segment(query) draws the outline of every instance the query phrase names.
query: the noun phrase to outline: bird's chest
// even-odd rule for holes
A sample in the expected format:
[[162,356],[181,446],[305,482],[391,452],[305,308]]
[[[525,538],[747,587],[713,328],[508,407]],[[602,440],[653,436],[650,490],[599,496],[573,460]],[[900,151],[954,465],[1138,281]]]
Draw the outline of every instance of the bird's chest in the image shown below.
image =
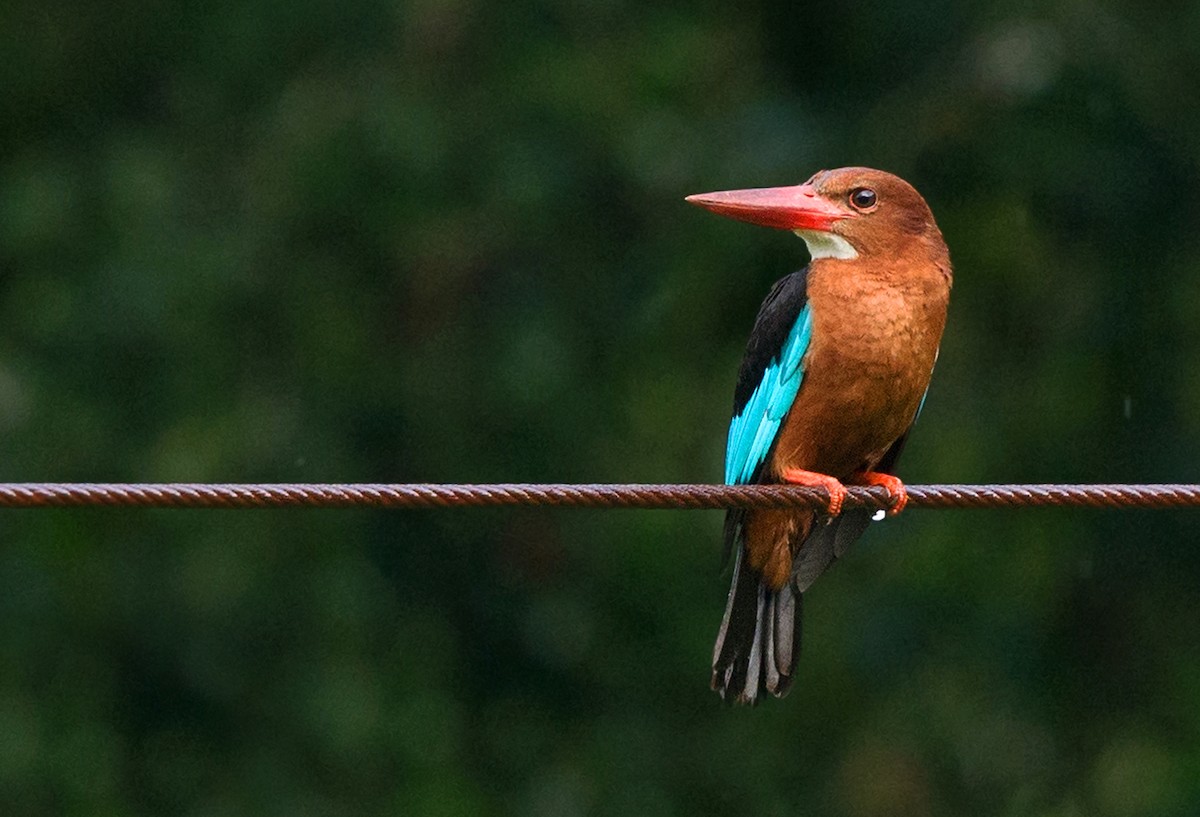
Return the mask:
[[933,311],[923,298],[898,290],[887,289],[860,293],[837,293],[826,299],[815,298],[813,308],[813,337],[805,370],[813,375],[835,379],[854,390],[855,384],[869,385],[899,399],[912,380],[928,375],[926,358],[931,347],[935,351],[941,331],[933,338],[930,325]]
[[911,424],[928,384],[944,321],[945,307],[923,293],[891,288],[815,287],[810,292],[813,315],[812,341],[805,359],[804,384],[782,429],[776,466],[804,468],[842,475],[873,465]]

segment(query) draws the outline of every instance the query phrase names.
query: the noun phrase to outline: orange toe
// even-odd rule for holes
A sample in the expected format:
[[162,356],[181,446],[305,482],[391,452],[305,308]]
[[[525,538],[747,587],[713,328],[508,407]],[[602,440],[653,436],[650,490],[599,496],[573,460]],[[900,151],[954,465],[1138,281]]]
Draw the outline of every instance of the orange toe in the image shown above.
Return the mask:
[[888,515],[893,516],[900,513],[906,506],[908,499],[906,490],[902,481],[893,475],[869,471],[856,474],[856,481],[869,486],[880,486],[885,488],[889,494],[891,499]]
[[840,514],[848,491],[840,481],[829,475],[793,468],[786,468],[781,473],[782,479],[786,482],[792,484],[824,488],[829,494],[827,513],[831,516],[836,516]]

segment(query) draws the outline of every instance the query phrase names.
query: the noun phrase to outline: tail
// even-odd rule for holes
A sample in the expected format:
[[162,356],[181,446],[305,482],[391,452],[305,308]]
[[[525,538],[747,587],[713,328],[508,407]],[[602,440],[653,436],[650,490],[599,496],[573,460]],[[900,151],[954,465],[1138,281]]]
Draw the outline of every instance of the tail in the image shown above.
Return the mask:
[[800,650],[802,615],[802,594],[789,582],[776,592],[767,588],[752,569],[743,569],[744,546],[736,546],[731,587],[724,615],[714,648],[712,686],[724,700],[753,705],[764,688],[777,697],[784,695],[790,687]]

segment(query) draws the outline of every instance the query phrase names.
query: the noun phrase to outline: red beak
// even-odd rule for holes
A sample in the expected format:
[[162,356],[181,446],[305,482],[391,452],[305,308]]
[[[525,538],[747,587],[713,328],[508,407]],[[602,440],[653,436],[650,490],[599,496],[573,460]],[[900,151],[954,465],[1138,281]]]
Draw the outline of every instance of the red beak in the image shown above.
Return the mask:
[[847,218],[850,214],[819,195],[813,185],[804,184],[796,186],[725,191],[688,196],[685,200],[724,216],[759,225],[788,230],[808,230],[828,232],[836,221]]

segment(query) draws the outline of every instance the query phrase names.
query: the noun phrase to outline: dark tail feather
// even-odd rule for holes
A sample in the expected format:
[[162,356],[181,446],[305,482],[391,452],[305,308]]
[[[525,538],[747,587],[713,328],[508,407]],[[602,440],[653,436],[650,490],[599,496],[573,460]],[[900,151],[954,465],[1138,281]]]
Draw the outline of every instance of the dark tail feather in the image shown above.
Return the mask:
[[712,686],[724,699],[753,705],[764,688],[776,696],[784,695],[790,686],[799,654],[802,617],[802,595],[795,591],[791,582],[778,591],[767,590],[752,570],[742,570],[743,549],[739,548],[735,557],[732,582],[725,612],[714,648]]

